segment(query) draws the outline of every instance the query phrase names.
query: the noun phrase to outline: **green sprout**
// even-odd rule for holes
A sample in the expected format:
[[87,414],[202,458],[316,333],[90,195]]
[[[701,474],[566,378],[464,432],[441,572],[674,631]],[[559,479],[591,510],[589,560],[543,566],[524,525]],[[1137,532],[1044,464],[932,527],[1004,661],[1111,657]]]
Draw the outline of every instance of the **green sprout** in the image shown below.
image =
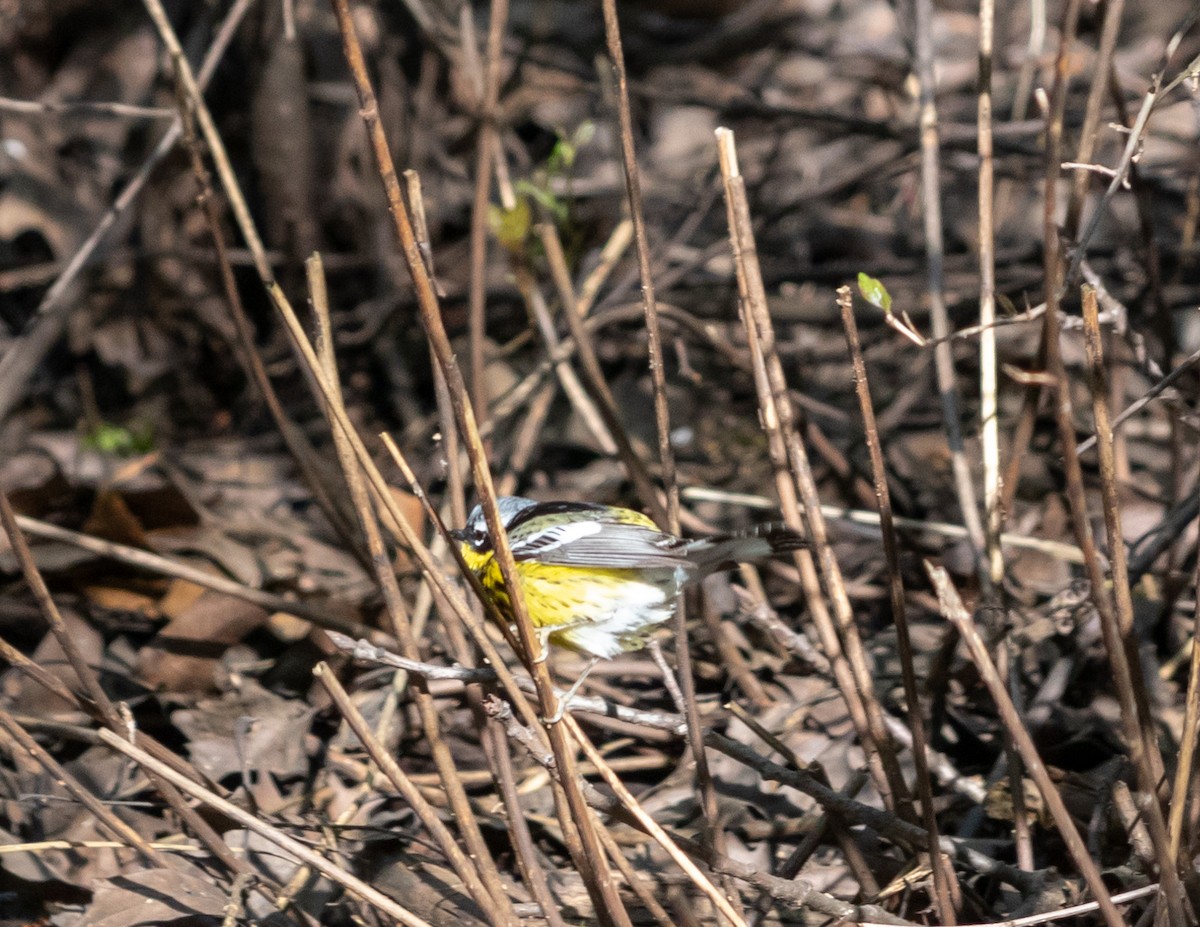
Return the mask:
[[147,423],[140,423],[130,427],[126,427],[106,422],[101,422],[82,438],[85,447],[116,457],[130,457],[148,453],[154,449],[154,438],[153,427]]
[[[517,254],[525,250],[535,221],[534,205],[552,221],[565,238],[570,238],[571,212],[570,179],[580,149],[591,141],[595,133],[595,124],[586,120],[569,135],[560,130],[554,146],[544,162],[527,178],[514,182],[515,203],[511,208],[495,205],[489,206],[488,221],[493,234],[503,247]],[[555,181],[559,178],[566,178],[568,193],[565,197],[554,191]]]
[[857,283],[861,294],[866,301],[880,309],[889,317],[892,313],[892,298],[883,283],[879,280],[863,272],[858,272]]

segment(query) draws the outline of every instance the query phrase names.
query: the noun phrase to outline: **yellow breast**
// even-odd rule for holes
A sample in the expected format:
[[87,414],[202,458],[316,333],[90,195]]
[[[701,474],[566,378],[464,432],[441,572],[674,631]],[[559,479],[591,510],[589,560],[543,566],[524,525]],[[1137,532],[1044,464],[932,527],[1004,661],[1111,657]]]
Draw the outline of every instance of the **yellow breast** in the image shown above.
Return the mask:
[[[572,567],[521,560],[517,565],[523,599],[534,628],[550,631],[550,639],[557,645],[586,653],[610,657],[620,652],[642,646],[644,635],[673,615],[678,582],[672,571]],[[498,566],[491,552],[479,553],[464,545],[463,558],[479,579],[490,599],[508,620],[513,620],[510,599]]]

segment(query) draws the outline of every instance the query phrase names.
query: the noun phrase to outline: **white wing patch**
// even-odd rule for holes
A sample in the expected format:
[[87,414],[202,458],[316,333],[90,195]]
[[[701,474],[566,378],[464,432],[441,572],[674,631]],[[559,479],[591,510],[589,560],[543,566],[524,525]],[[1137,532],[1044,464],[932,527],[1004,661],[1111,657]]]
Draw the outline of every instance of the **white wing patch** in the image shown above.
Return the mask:
[[555,525],[533,533],[514,547],[514,554],[528,556],[535,553],[542,554],[559,548],[585,537],[597,534],[605,527],[600,523],[595,521],[580,521],[559,525]]

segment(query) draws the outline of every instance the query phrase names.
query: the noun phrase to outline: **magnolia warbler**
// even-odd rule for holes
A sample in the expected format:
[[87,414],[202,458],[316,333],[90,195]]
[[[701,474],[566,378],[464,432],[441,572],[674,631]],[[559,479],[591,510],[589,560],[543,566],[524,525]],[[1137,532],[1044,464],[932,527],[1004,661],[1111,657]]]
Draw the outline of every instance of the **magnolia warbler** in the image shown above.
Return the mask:
[[[654,630],[675,615],[677,595],[684,587],[716,571],[808,546],[804,536],[774,523],[743,532],[690,540],[661,531],[650,518],[636,511],[613,506],[573,502],[541,502],[519,497],[501,497],[498,501],[499,514],[512,551],[526,608],[541,645],[541,659],[545,659],[548,641],[592,659],[561,702],[556,721],[597,661],[643,648]],[[513,620],[510,598],[499,569],[481,507],[475,507],[463,529],[450,533],[459,542],[466,566],[477,576],[486,594],[508,620]]]

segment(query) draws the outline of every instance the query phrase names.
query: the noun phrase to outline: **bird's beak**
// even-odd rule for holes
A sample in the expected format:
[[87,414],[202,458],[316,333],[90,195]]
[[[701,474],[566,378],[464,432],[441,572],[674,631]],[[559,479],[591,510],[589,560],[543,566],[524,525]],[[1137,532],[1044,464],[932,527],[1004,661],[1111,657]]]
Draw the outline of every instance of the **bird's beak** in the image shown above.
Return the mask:
[[448,531],[448,536],[453,539],[460,542],[466,542],[467,539],[465,530],[461,529],[456,529]]

